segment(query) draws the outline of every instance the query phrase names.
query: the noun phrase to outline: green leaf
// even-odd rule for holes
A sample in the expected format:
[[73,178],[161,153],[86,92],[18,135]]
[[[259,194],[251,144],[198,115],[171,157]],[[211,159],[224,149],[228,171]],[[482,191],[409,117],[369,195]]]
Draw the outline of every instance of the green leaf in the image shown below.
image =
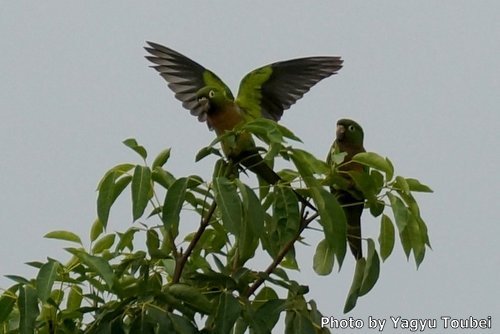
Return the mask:
[[356,305],[364,275],[366,263],[365,258],[361,258],[357,260],[353,279],[344,307],[344,314],[352,310]]
[[80,286],[73,284],[71,286],[66,305],[68,310],[71,311],[71,310],[75,310],[81,307],[81,303],[83,299],[83,292]]
[[215,309],[215,329],[216,333],[221,334],[229,334],[241,312],[241,308],[240,304],[236,298],[229,292],[225,292],[220,294],[217,305]]
[[20,286],[16,284],[7,290],[1,295],[0,300],[0,324],[1,324],[8,318],[12,311],[17,300],[17,298],[16,293],[19,287]]
[[288,311],[285,320],[285,334],[291,334],[315,333],[315,329],[314,325],[308,315],[305,315],[304,312]]
[[178,233],[178,227],[180,219],[180,213],[182,209],[186,196],[186,191],[188,183],[188,178],[183,177],[178,179],[171,185],[166,194],[164,202],[162,215],[163,221],[164,226],[167,231],[172,230],[174,238]]
[[69,251],[80,259],[82,263],[86,265],[92,270],[98,274],[105,282],[109,289],[113,287],[115,277],[112,269],[109,263],[101,257],[94,256],[87,253],[81,250],[71,249],[67,249]]
[[115,181],[117,174],[115,171],[106,175],[101,182],[98,189],[99,189],[97,201],[97,212],[98,218],[106,228],[109,215],[110,209],[115,199],[114,193]]
[[30,285],[25,285],[20,287],[19,291],[18,306],[19,312],[20,314],[19,331],[20,334],[30,334],[35,333],[35,321],[39,314],[38,302],[36,290]]
[[278,223],[286,227],[286,229],[289,235],[286,236],[287,239],[293,237],[299,229],[300,223],[300,219],[299,206],[297,200],[297,195],[287,186],[283,185],[279,185],[274,187],[275,197],[275,202],[273,208],[273,217]]
[[204,314],[211,314],[213,309],[212,305],[208,299],[196,288],[185,284],[173,284],[168,287],[166,291],[175,297],[179,299],[188,304],[195,309]]
[[383,261],[385,261],[390,255],[392,253],[395,241],[395,232],[393,224],[391,220],[388,216],[384,214],[381,219],[380,234],[378,239],[380,246],[380,254]]
[[313,268],[315,272],[319,275],[327,275],[331,273],[334,265],[334,251],[328,241],[324,239],[318,243],[314,256],[313,261]]
[[134,227],[133,227],[128,229],[125,233],[119,233],[118,231],[119,238],[120,240],[116,247],[116,251],[120,253],[123,249],[128,248],[131,252],[133,249],[133,242],[134,234],[140,230]]
[[92,225],[90,234],[90,238],[91,242],[95,241],[104,231],[104,226],[98,218],[97,218]]
[[195,158],[195,162],[197,162],[210,155],[213,154],[217,156],[222,157],[220,151],[212,146],[208,146],[203,148],[196,154]]
[[152,171],[152,180],[156,183],[160,184],[162,186],[166,189],[168,189],[175,180],[175,177],[170,173],[161,168],[157,167]]
[[28,284],[31,282],[25,278],[21,276],[13,275],[6,275],[4,276],[18,283],[23,284]]
[[418,268],[423,260],[425,253],[425,240],[421,233],[417,220],[413,215],[410,215],[409,222],[407,227],[410,239],[411,246],[413,250],[415,261]]
[[48,233],[43,237],[48,238],[62,240],[78,243],[78,244],[83,245],[79,236],[72,232],[60,230],[57,231],[53,231]]
[[155,257],[158,253],[160,245],[159,235],[156,231],[152,229],[148,229],[146,235],[146,243],[148,251],[151,257]]
[[147,152],[145,148],[137,143],[137,142],[134,138],[130,138],[123,141],[123,144],[130,148],[140,155],[143,159],[146,159],[147,157]]
[[382,171],[386,174],[387,181],[391,180],[393,176],[394,170],[392,163],[386,158],[384,158],[376,153],[372,152],[363,152],[355,155],[351,160],[375,169]]
[[406,228],[404,230],[399,232],[400,238],[401,243],[407,259],[409,259],[409,254],[410,256],[412,246],[411,245],[411,240],[409,230],[410,229]]
[[427,192],[431,193],[434,191],[429,187],[427,185],[421,184],[419,180],[411,178],[406,178],[406,181],[408,185],[410,190],[416,192]]
[[228,231],[238,237],[240,230],[242,215],[241,201],[236,191],[236,187],[233,182],[224,177],[216,177],[213,184],[216,197],[217,205],[221,213],[223,222]]
[[330,245],[330,248],[334,250],[340,270],[346,253],[346,246],[347,230],[346,219],[344,211],[333,194],[327,192],[323,187],[315,187],[311,189],[311,194],[318,210],[320,217],[320,222],[323,227],[325,239]]
[[92,248],[92,252],[93,254],[97,254],[101,253],[105,250],[109,250],[114,243],[116,235],[114,234],[109,234],[104,236],[97,241]]
[[50,260],[42,266],[38,273],[36,281],[36,285],[38,297],[44,304],[49,297],[52,290],[52,287],[57,276],[57,272],[60,266],[60,264],[54,260]]
[[[197,329],[196,329],[191,321],[190,321],[185,317],[172,313],[168,313],[167,317],[169,318],[172,323],[173,329],[175,330],[171,333],[181,334],[195,334],[199,333]],[[164,332],[160,331],[159,333],[169,333],[171,332]]]
[[306,151],[298,149],[293,149],[291,156],[292,160],[307,186],[311,188],[315,186],[320,186],[320,182],[314,178],[314,174],[326,174],[329,172],[330,168],[324,161],[320,160],[315,157],[310,153]]
[[404,230],[408,223],[408,217],[409,213],[407,208],[403,202],[400,198],[390,193],[387,193],[389,199],[396,223],[397,226],[400,233]]
[[261,326],[259,327],[262,329],[262,333],[271,333],[273,329],[278,321],[281,313],[286,309],[286,300],[282,300],[277,297],[275,299],[271,299],[266,302],[257,309],[254,315],[254,322],[259,322]]
[[406,179],[400,176],[396,176],[395,182],[395,186],[400,189],[403,193],[408,194],[410,193],[410,189],[409,185],[406,180]]
[[378,279],[380,270],[380,262],[379,257],[375,248],[375,244],[372,239],[368,239],[368,251],[364,273],[362,283],[359,292],[359,296],[362,296],[368,293],[373,287],[376,283]]
[[129,171],[135,167],[135,164],[125,163],[121,164],[119,164],[113,167],[109,170],[108,170],[100,181],[97,187],[97,190],[100,190],[102,185],[104,181],[109,175],[110,174],[115,174],[117,178],[125,174]]
[[255,255],[255,251],[259,243],[259,237],[263,230],[263,225],[265,213],[261,205],[259,200],[253,190],[238,180],[235,181],[240,191],[243,202],[243,216],[241,229],[242,233],[241,232],[237,239],[238,245],[238,262],[241,266],[249,259]]
[[154,169],[157,167],[163,167],[164,165],[168,160],[170,156],[171,150],[172,149],[168,148],[160,152],[154,160],[152,165],[152,169]]
[[[152,334],[156,333],[155,332],[154,325],[152,321],[153,320],[148,317],[147,318],[145,312],[139,312],[135,318],[132,318],[132,321],[130,329],[130,333]],[[111,333],[112,333],[116,332],[112,330]]]
[[147,205],[149,200],[152,196],[151,171],[148,167],[139,165],[135,167],[132,183],[132,195],[133,217],[134,221],[141,217]]

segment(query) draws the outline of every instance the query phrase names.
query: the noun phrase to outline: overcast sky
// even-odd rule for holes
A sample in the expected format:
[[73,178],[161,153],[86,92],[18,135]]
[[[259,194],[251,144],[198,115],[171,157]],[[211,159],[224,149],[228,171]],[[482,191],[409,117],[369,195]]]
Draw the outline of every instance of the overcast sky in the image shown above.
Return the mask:
[[[498,213],[500,178],[497,169],[500,164],[500,98],[500,3],[496,1],[396,1],[389,1],[275,1],[246,1],[233,5],[234,1],[85,1],[4,1],[0,10],[0,151],[2,155],[0,166],[0,287],[5,288],[13,284],[3,274],[35,275],[24,262],[54,257],[65,261],[64,243],[42,238],[50,230],[67,229],[86,237],[95,216],[96,183],[107,169],[120,162],[139,162],[135,154],[120,143],[126,138],[134,137],[154,155],[165,147],[173,147],[168,167],[177,175],[199,174],[209,179],[213,159],[194,164],[194,154],[213,139],[214,134],[183,109],[157,73],[149,68],[142,48],[147,40],[164,44],[188,56],[217,73],[236,92],[240,80],[249,70],[276,61],[311,55],[340,55],[346,60],[340,73],[319,83],[283,116],[282,123],[294,131],[304,142],[302,147],[323,158],[331,144],[336,120],[343,117],[355,118],[365,129],[365,148],[391,158],[399,175],[414,177],[431,186],[436,193],[418,195],[433,247],[417,272],[413,260],[407,262],[399,242],[389,260],[381,266],[381,277],[372,292],[358,300],[358,306],[346,316],[341,313],[351,280],[354,262],[349,255],[341,272],[318,278],[311,269],[314,247],[299,246],[297,250],[303,270],[293,276],[311,288],[309,298],[315,299],[324,315],[366,320],[370,317],[438,318],[447,315],[458,318],[493,316],[493,327],[498,331],[500,319],[499,291],[500,257],[497,244],[500,236]],[[111,213],[110,230],[124,231],[132,224],[129,204],[127,199]],[[363,228],[368,235],[377,238],[378,222],[365,213]]]

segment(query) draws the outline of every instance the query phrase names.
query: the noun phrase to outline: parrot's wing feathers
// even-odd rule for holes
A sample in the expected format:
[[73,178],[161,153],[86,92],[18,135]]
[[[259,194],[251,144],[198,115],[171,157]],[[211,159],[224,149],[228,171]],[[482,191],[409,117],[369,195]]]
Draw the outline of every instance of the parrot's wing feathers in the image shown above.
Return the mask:
[[337,73],[342,67],[343,60],[339,57],[307,57],[274,63],[257,69],[247,74],[241,82],[238,94],[237,102],[240,107],[249,114],[252,118],[263,117],[277,121],[281,118],[283,111],[287,109],[297,101],[317,83],[323,79]]
[[150,66],[158,71],[163,78],[168,82],[168,87],[175,93],[175,97],[182,102],[183,107],[190,110],[191,114],[198,117],[199,121],[206,121],[206,116],[197,100],[196,92],[209,84],[224,89],[228,89],[224,83],[213,73],[197,63],[176,51],[159,44],[151,42],[146,42],[149,46],[144,49],[152,55],[145,57],[150,61],[156,65]]

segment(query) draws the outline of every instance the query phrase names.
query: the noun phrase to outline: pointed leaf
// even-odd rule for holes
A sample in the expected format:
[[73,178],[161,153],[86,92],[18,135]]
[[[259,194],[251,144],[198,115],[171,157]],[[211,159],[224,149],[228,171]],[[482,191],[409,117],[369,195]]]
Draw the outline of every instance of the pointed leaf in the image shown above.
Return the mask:
[[105,250],[109,250],[114,243],[116,235],[114,234],[109,234],[104,236],[97,241],[92,248],[92,252],[93,254],[97,254],[101,253]]
[[1,295],[0,300],[0,324],[2,323],[8,318],[12,311],[16,303],[17,299],[16,293],[19,287],[17,284],[7,290]]
[[154,160],[152,165],[152,169],[154,169],[157,167],[163,167],[164,165],[168,160],[170,156],[171,150],[172,149],[168,148],[160,152]]
[[408,185],[410,190],[416,192],[427,192],[432,193],[433,191],[431,188],[426,185],[422,184],[419,180],[411,178],[406,178],[406,181]]
[[117,172],[113,172],[106,175],[101,182],[99,189],[97,201],[97,214],[99,219],[106,228],[110,210],[114,200],[114,192],[115,180],[117,176]]
[[104,226],[98,218],[97,218],[92,225],[90,234],[90,238],[91,242],[95,241],[104,231]]
[[4,276],[18,283],[23,284],[28,284],[31,282],[25,278],[21,276],[13,275],[6,275]]
[[406,180],[406,179],[400,176],[396,176],[395,181],[395,186],[400,189],[403,193],[408,194],[410,193],[410,189],[409,185]]
[[259,327],[262,329],[262,333],[271,333],[273,329],[278,321],[281,314],[286,308],[286,300],[278,299],[277,295],[275,299],[271,299],[266,302],[258,308],[254,314],[255,322],[259,322],[261,326]]
[[387,193],[388,197],[390,201],[396,224],[400,233],[404,230],[408,222],[408,215],[409,213],[407,208],[403,202],[400,198],[390,193]]
[[243,216],[241,230],[242,232],[237,239],[238,245],[238,251],[239,265],[243,265],[246,261],[255,255],[255,251],[259,243],[259,237],[263,230],[263,226],[265,213],[258,198],[252,189],[238,180],[235,181],[241,194],[243,206]]
[[361,258],[357,260],[353,279],[343,310],[344,314],[352,310],[356,305],[364,274],[366,262],[364,258]]
[[334,251],[329,243],[324,239],[318,243],[314,256],[313,261],[313,268],[315,272],[319,275],[327,275],[331,273],[334,265]]
[[382,171],[386,174],[387,181],[391,180],[393,176],[394,170],[392,164],[388,159],[384,158],[376,153],[372,152],[363,152],[355,155],[351,160],[375,169]]
[[408,260],[411,252],[412,245],[411,247],[411,240],[409,230],[409,228],[405,228],[404,230],[399,232],[400,238],[401,243],[405,254]]
[[137,165],[135,169],[132,181],[132,195],[133,217],[134,221],[141,217],[147,205],[149,200],[152,196],[151,171],[149,167]]
[[135,167],[135,164],[125,163],[121,164],[119,164],[113,167],[109,170],[108,170],[100,181],[97,187],[97,190],[101,190],[100,189],[104,181],[109,175],[110,174],[115,174],[117,178],[125,174],[129,171]]
[[417,220],[413,215],[409,215],[409,221],[407,227],[410,239],[411,246],[413,251],[417,269],[423,260],[425,253],[425,240],[421,233]]
[[139,145],[135,139],[134,138],[130,138],[123,141],[123,144],[130,148],[140,155],[143,159],[146,159],[147,157],[147,152],[143,146]]
[[164,226],[167,231],[173,229],[175,237],[177,235],[178,227],[180,219],[180,213],[182,209],[186,196],[186,191],[188,183],[188,178],[183,177],[178,179],[171,185],[166,194],[163,209],[162,215],[163,221]]
[[18,308],[20,313],[19,330],[19,334],[30,334],[35,332],[35,321],[39,314],[38,302],[36,290],[30,285],[25,285],[19,288]]
[[115,277],[112,269],[109,263],[101,257],[94,256],[87,253],[83,251],[74,249],[69,249],[69,251],[80,259],[82,263],[86,264],[89,268],[97,273],[105,282],[108,288],[112,288],[114,283],[114,279]]
[[72,232],[60,230],[57,231],[53,231],[48,233],[43,237],[48,238],[62,240],[78,243],[78,244],[83,245],[79,236]]
[[210,155],[213,154],[217,156],[222,157],[220,151],[212,146],[208,146],[203,148],[196,154],[195,158],[195,162],[197,162]]
[[218,303],[215,309],[215,327],[216,333],[225,334],[225,333],[229,334],[241,312],[241,308],[240,304],[236,298],[229,292],[224,292],[226,293],[221,293],[218,299]]
[[240,231],[242,215],[241,201],[236,191],[236,188],[233,182],[224,177],[216,177],[213,184],[216,197],[217,205],[221,213],[223,222],[228,231],[238,237]]
[[364,273],[362,282],[359,293],[359,296],[362,296],[368,293],[373,287],[376,283],[378,279],[380,270],[380,262],[378,254],[375,248],[375,244],[372,239],[368,239],[368,251]]
[[81,307],[81,303],[83,299],[83,292],[80,286],[73,284],[71,286],[66,305],[68,310],[71,311],[71,310],[75,310]]
[[146,247],[147,245],[148,252],[151,257],[155,257],[158,253],[159,252],[160,242],[158,233],[153,229],[148,229],[146,235]]
[[167,288],[167,292],[186,303],[200,312],[204,314],[210,314],[213,308],[210,302],[197,288],[183,284],[172,284]]
[[45,303],[49,297],[51,293],[54,282],[57,276],[57,271],[61,265],[57,261],[50,260],[42,266],[38,273],[36,281],[36,285],[38,297],[41,301]]
[[347,230],[346,219],[344,211],[333,194],[327,192],[323,187],[315,187],[311,189],[311,194],[318,210],[320,217],[320,222],[323,227],[326,241],[330,244],[330,248],[334,250],[340,270],[346,253],[346,246]]
[[384,214],[381,219],[380,234],[378,239],[380,246],[380,254],[383,261],[385,261],[390,255],[392,253],[395,241],[395,232],[393,224],[391,220],[388,216]]

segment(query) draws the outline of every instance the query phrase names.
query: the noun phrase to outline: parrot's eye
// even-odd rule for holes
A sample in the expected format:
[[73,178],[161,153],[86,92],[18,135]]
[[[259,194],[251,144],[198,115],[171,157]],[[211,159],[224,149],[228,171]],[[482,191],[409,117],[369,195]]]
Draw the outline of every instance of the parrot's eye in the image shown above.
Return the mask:
[[355,129],[354,125],[350,125],[348,128],[351,132],[355,131]]
[[215,96],[215,92],[212,90],[210,90],[208,96],[209,94],[209,98],[213,98]]

